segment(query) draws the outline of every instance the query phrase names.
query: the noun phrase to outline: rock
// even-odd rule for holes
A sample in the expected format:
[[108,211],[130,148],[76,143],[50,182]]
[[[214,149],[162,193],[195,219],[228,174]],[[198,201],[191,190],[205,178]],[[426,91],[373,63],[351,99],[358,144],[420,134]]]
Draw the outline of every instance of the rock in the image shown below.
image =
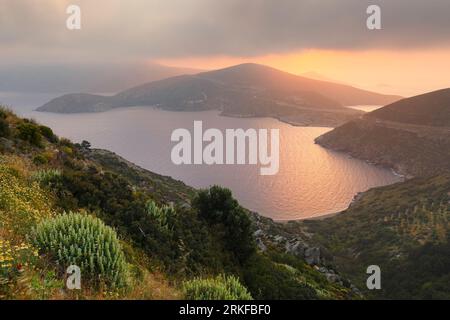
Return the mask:
[[312,247],[314,248],[309,248],[305,249],[304,256],[306,262],[310,265],[319,265],[320,263],[321,258],[320,249],[318,248]]
[[322,273],[329,273],[329,270],[328,269],[324,267],[320,267],[318,271]]
[[338,283],[342,284],[341,277],[333,273],[326,273],[325,276],[329,282],[336,283]]
[[286,252],[294,255],[298,257],[303,258],[304,257],[305,247],[303,243],[297,240],[298,241],[291,241],[287,242],[285,246]]
[[258,229],[258,230],[254,232],[254,236],[256,237],[260,237],[264,235],[264,231],[260,229]]
[[257,246],[259,249],[260,250],[263,252],[265,252],[267,249],[266,245],[263,242],[260,238],[257,238],[256,241]]
[[362,295],[361,291],[354,285],[352,284],[351,283],[350,288],[354,294],[355,293],[357,295],[362,296]]
[[274,237],[274,241],[278,243],[281,243],[286,241],[287,239],[284,237],[280,235],[277,235]]

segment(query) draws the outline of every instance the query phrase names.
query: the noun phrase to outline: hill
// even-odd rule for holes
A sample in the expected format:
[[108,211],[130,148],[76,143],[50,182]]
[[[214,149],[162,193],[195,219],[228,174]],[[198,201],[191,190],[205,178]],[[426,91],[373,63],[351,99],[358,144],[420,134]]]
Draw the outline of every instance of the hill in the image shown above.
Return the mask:
[[450,170],[450,89],[445,89],[399,101],[370,113],[361,118],[345,124],[317,138],[316,143],[331,149],[348,153],[354,157],[366,160],[376,164],[392,168],[400,173],[411,176],[429,176]]
[[190,75],[179,76],[152,82],[125,90],[114,96],[108,97],[96,95],[76,94],[65,95],[54,99],[37,109],[38,111],[68,113],[105,111],[114,108],[132,106],[155,106],[164,110],[181,111],[219,110],[225,115],[238,116],[266,116],[275,117],[295,124],[312,125],[323,123],[323,125],[333,125],[342,123],[358,116],[361,112],[342,107],[347,105],[366,104],[385,104],[400,99],[400,97],[383,95],[358,89],[348,86],[324,81],[314,80],[294,75],[261,65],[253,64],[244,64],[219,70]]
[[362,288],[366,279],[365,270],[369,265],[379,265],[382,272],[382,290],[364,293],[369,297],[389,299],[450,299],[450,262],[448,255],[450,246],[450,88],[399,101],[368,114],[360,119],[345,124],[318,138],[316,142],[325,147],[349,153],[353,156],[381,165],[393,168],[397,171],[415,178],[390,186],[373,189],[359,195],[347,210],[331,218],[318,221],[309,221],[292,225],[296,232],[308,233],[334,257],[340,271]]
[[384,120],[425,126],[444,127],[450,127],[450,88],[440,90],[420,95],[410,98],[403,99],[370,113],[367,117]]
[[[170,299],[195,298],[220,299],[345,299],[359,297],[348,283],[339,278],[328,279],[301,255],[294,255],[285,249],[274,246],[263,250],[257,246],[254,234],[256,227],[253,216],[234,199],[230,191],[216,186],[206,190],[196,190],[178,181],[145,170],[108,151],[92,149],[87,141],[77,144],[54,135],[51,129],[27,119],[21,119],[8,110],[0,109],[0,299]],[[82,289],[73,291],[65,287],[65,270],[69,263],[78,265],[82,272]]]
[[366,270],[369,265],[378,265],[381,269],[381,290],[367,291],[363,292],[370,298],[397,299],[450,299],[450,261],[448,253],[450,249],[450,173],[428,178],[416,178],[406,182],[384,187],[373,189],[359,196],[352,206],[342,213],[328,219],[291,223],[290,227],[298,233],[311,234],[316,244],[320,244],[333,256],[340,272],[354,282],[359,288],[364,289],[367,277]]

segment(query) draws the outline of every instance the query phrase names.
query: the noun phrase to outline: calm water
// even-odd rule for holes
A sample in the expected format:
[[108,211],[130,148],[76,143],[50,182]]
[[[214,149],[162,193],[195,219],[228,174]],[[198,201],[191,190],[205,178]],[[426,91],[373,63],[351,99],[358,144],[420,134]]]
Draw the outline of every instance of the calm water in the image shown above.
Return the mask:
[[357,106],[352,106],[348,107],[350,108],[366,112],[371,112],[381,108],[384,106],[372,105],[359,105]]
[[[215,112],[192,113],[188,112],[170,112],[146,108],[119,109],[104,113],[67,115],[32,112],[29,108],[18,112],[53,128],[58,135],[67,137],[75,141],[88,140],[95,147],[108,149],[145,168],[158,173],[171,176],[195,187],[206,187],[217,184],[230,188],[238,200],[246,207],[277,220],[298,219],[317,216],[341,211],[347,207],[355,194],[373,187],[394,183],[401,180],[391,172],[341,154],[327,150],[313,143],[314,138],[332,129],[326,128],[294,127],[272,119],[242,119],[221,117]],[[171,163],[170,153],[174,144],[170,140],[171,131],[177,128],[186,128],[192,130],[194,120],[203,120],[204,130],[211,127],[224,130],[228,128],[280,128],[280,170],[276,176],[260,176],[259,166],[195,165],[176,166]]]

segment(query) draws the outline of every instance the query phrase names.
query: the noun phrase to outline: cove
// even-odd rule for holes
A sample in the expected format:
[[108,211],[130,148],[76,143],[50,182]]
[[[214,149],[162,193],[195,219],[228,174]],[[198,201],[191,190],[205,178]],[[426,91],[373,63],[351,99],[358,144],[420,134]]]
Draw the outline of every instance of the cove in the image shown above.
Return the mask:
[[[397,176],[390,171],[350,157],[345,154],[328,150],[314,144],[315,138],[331,130],[331,128],[297,127],[268,118],[236,118],[222,117],[216,111],[194,112],[176,112],[164,111],[147,107],[119,109],[97,114],[59,114],[32,112],[26,115],[52,128],[56,134],[70,138],[76,143],[87,139],[93,147],[110,150],[138,165],[153,172],[172,177],[196,188],[206,188],[212,185],[220,185],[231,189],[235,197],[244,207],[279,221],[312,218],[341,211],[347,208],[356,194],[372,188],[402,181],[402,178]],[[172,145],[170,138],[173,131],[178,128],[192,128],[194,121],[202,121],[204,130],[215,128],[223,132],[227,129],[279,129],[280,148],[278,173],[274,175],[261,175],[259,166],[249,164],[237,165],[209,165],[205,164],[186,166],[174,164],[171,160]]]

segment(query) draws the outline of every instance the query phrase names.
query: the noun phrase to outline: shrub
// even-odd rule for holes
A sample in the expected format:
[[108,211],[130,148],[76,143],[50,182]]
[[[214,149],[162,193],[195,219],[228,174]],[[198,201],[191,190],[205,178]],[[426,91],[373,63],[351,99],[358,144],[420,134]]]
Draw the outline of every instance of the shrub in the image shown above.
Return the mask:
[[40,154],[38,155],[36,155],[33,159],[33,163],[36,165],[43,165],[48,163],[47,158],[44,156]]
[[9,137],[10,133],[10,129],[9,124],[5,119],[0,116],[0,137]]
[[198,210],[199,216],[203,218],[209,224],[213,226],[219,226],[225,230],[224,235],[224,240],[228,250],[232,251],[240,262],[243,263],[255,252],[256,248],[253,236],[251,220],[246,212],[232,196],[231,190],[217,186],[213,186],[208,190],[201,190],[193,201],[192,206]]
[[259,300],[305,300],[318,299],[316,291],[310,286],[302,280],[302,273],[296,272],[294,268],[287,265],[276,263],[272,261],[267,257],[255,253],[247,262],[244,269],[244,280],[247,287],[254,297]]
[[32,177],[33,179],[43,185],[47,185],[61,178],[61,171],[57,169],[47,169],[45,170],[40,170],[34,173]]
[[52,129],[46,126],[41,125],[39,128],[41,134],[51,142],[57,142],[57,140],[58,140],[56,136],[53,132]]
[[31,144],[40,147],[42,146],[42,136],[40,132],[39,127],[35,124],[28,122],[24,122],[26,123],[19,124],[17,128],[19,132],[18,135],[19,138],[30,143]]
[[165,205],[159,208],[154,201],[148,201],[146,207],[147,213],[159,223],[159,228],[165,231],[169,232],[173,231],[173,226],[177,213],[173,206]]
[[67,155],[72,155],[73,153],[73,149],[70,147],[66,146],[62,146],[60,149],[61,151]]
[[241,284],[237,278],[233,276],[227,276],[222,275],[211,279],[203,279],[197,278],[193,280],[187,281],[183,284],[183,289],[186,299],[191,300],[252,300],[252,297],[245,287]]
[[123,252],[115,231],[106,225],[100,220],[92,216],[73,213],[69,213],[53,218],[45,220],[38,225],[32,232],[32,240],[35,246],[39,248],[41,252],[48,254],[61,266],[65,268],[71,265],[75,265],[79,266],[83,274],[88,274],[92,280],[101,282],[114,287],[123,287],[126,283],[127,268]]
[[88,150],[91,148],[91,143],[85,140],[84,139],[81,143],[80,147],[83,149]]
[[8,115],[8,112],[6,108],[0,106],[0,119],[6,119]]

